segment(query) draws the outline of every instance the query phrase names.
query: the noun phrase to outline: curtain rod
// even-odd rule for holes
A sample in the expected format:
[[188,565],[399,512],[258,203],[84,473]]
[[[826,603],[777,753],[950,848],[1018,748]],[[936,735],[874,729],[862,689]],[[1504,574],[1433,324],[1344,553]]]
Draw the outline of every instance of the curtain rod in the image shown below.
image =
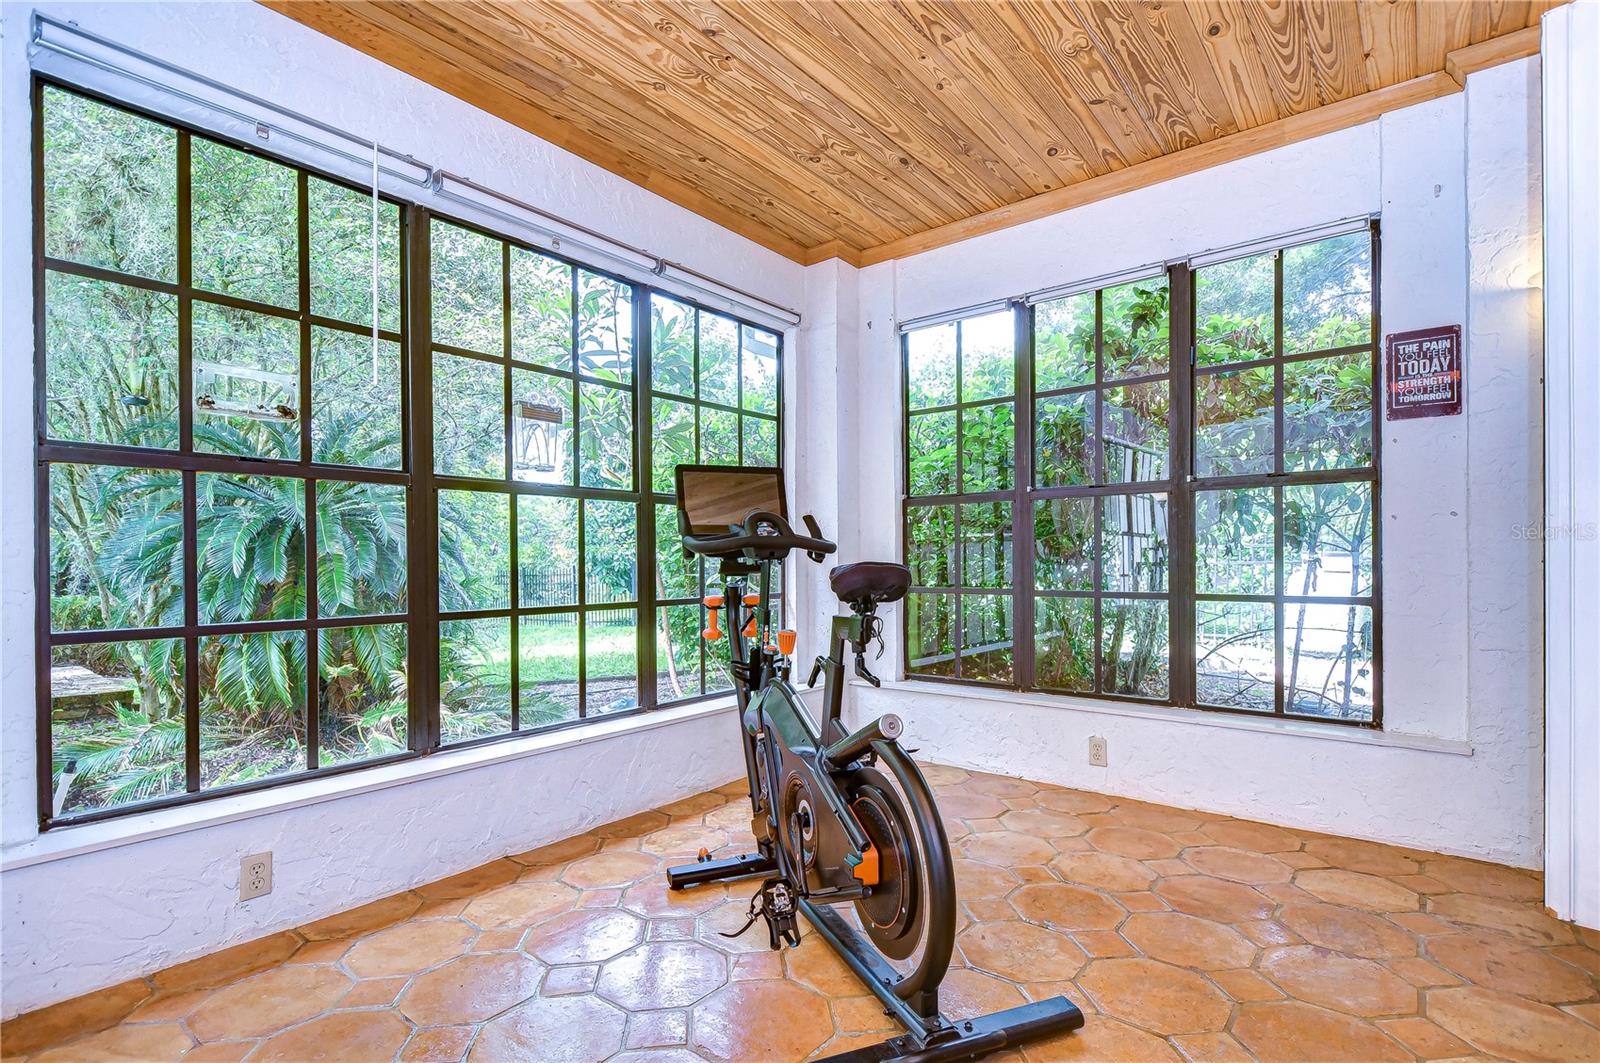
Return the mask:
[[[541,231],[550,239],[575,243],[591,253],[701,294],[786,327],[800,324],[799,311],[583,225],[427,163],[309,115],[255,95],[43,13],[34,12],[30,44],[33,57],[43,51],[135,83],[254,129],[262,140],[274,134],[368,172],[374,151],[384,159],[379,171],[407,188],[398,197],[424,206],[426,198],[437,197]],[[242,102],[323,135],[320,139],[282,123],[268,121],[136,69],[118,59],[146,65],[170,76],[193,82],[227,99]],[[492,203],[505,204],[587,239],[506,214]],[[444,188],[446,180],[470,192],[466,195]],[[343,145],[361,148],[359,155]],[[102,49],[109,57],[93,53]]]

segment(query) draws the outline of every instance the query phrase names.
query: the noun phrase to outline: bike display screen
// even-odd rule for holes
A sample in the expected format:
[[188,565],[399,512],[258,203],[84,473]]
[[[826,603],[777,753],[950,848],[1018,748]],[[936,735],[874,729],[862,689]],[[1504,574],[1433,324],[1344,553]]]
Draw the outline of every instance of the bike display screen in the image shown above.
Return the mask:
[[701,535],[728,534],[731,525],[742,525],[752,512],[765,511],[787,518],[784,496],[782,470],[777,468],[747,468],[735,466],[705,466],[681,465],[676,468],[678,506],[690,534]]

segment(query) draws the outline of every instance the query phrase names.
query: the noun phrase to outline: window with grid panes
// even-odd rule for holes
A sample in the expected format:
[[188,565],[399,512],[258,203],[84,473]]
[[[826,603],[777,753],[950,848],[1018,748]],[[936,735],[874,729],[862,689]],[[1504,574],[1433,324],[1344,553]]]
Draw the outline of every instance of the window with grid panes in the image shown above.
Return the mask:
[[[720,672],[705,678],[697,630],[683,638],[701,587],[656,567],[652,515],[672,498],[654,482],[653,455],[772,465],[779,454],[779,336],[685,302],[672,302],[687,322],[687,379],[673,379],[673,329],[651,327],[660,293],[401,203],[378,201],[376,344],[373,335],[373,196],[364,190],[41,80],[35,83],[39,242],[37,347],[39,582],[40,819],[43,826],[120,814],[609,715],[726,689]],[[688,439],[665,418],[657,446],[645,394],[689,408]],[[666,348],[645,358],[658,331]]]
[[[657,608],[654,623],[657,698],[664,703],[732,689],[723,651],[699,638],[707,620],[702,602],[706,594],[722,592],[715,565],[683,556],[675,506],[675,468],[681,464],[772,466],[780,464],[778,422],[780,336],[656,292],[650,298],[651,364],[651,489],[655,513],[655,571]],[[773,587],[778,616],[782,616],[781,585]],[[774,579],[781,584],[782,566],[773,566]]]
[[[1034,306],[910,331],[904,338],[907,388],[906,553],[917,589],[907,607],[907,673],[1049,691],[1373,725],[1378,724],[1376,510],[1374,225],[1272,251],[1037,302]],[[965,388],[973,321],[991,336],[1017,329],[1028,338],[1021,433],[974,430],[971,411],[1012,406],[992,390]],[[1014,617],[1020,638],[974,623],[967,598],[991,598],[1016,580]],[[975,456],[979,469],[1018,468],[1021,484],[967,471]],[[1030,512],[1013,536],[1009,504]],[[1007,661],[1004,668],[973,667],[966,657]],[[1013,539],[1028,560],[1012,573]],[[993,457],[985,446],[998,438],[1006,453]]]

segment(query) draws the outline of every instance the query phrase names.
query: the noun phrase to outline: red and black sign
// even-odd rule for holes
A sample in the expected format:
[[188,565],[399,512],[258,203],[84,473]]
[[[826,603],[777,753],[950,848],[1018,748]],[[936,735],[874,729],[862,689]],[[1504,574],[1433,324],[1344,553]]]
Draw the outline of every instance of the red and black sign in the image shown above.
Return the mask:
[[1460,414],[1464,380],[1460,325],[1451,325],[1388,335],[1387,341],[1386,373],[1387,419],[1392,420]]

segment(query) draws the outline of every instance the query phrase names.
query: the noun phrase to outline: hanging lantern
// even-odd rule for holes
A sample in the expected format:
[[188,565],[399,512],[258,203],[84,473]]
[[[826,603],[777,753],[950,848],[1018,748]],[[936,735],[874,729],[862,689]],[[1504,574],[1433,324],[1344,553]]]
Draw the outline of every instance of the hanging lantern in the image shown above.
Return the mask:
[[543,476],[555,472],[564,451],[568,431],[564,426],[564,415],[561,409],[546,403],[518,400],[516,404],[514,465],[517,473],[531,473]]

